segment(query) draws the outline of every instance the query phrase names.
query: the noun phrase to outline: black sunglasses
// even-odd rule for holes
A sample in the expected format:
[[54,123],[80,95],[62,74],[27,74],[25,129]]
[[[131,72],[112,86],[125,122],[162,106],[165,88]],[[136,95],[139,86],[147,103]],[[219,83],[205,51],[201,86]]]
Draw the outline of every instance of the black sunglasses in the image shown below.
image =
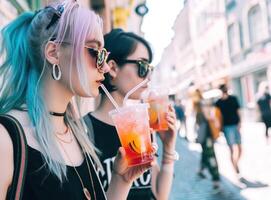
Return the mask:
[[144,60],[124,60],[119,63],[121,64],[129,63],[136,64],[138,67],[138,76],[142,78],[147,78],[145,77],[149,74],[148,73],[153,71],[153,67],[149,64],[150,63]]
[[109,54],[111,54],[104,48],[103,48],[100,50],[88,47],[85,48],[87,48],[90,55],[96,58],[96,66],[98,70],[102,70],[103,67],[107,59]]

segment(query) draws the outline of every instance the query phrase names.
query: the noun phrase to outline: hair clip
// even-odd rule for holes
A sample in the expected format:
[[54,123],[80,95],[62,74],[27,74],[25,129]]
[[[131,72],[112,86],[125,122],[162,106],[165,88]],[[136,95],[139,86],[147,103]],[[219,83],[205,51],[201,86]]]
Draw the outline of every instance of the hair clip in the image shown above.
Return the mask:
[[60,4],[62,5],[58,5],[55,13],[54,13],[52,18],[50,22],[46,28],[48,30],[55,22],[56,24],[56,22],[61,16],[64,11],[64,5]]
[[64,12],[64,5],[60,4],[62,5],[58,5],[57,7],[57,11],[58,11],[60,15]]

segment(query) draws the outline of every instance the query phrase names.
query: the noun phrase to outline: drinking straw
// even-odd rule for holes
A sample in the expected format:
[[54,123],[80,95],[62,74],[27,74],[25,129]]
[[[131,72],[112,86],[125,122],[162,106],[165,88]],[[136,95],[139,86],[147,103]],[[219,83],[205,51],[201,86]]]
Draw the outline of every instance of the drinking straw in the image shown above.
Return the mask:
[[118,111],[119,107],[115,100],[114,99],[103,84],[101,84],[101,87],[111,102]]
[[140,83],[130,90],[125,96],[123,101],[123,105],[126,105],[126,102],[129,96],[141,87],[149,81],[150,80],[146,79]]

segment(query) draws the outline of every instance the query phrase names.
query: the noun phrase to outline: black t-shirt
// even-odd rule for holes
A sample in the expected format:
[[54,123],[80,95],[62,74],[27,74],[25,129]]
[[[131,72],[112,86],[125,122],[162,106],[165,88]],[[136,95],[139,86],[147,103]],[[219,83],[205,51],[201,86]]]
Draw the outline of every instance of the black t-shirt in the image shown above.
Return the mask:
[[[72,166],[67,166],[67,180],[64,180],[62,184],[59,179],[55,175],[51,173],[40,152],[32,147],[28,146],[28,158],[27,163],[26,178],[24,184],[24,191],[22,199],[25,200],[75,200],[81,200],[85,199],[85,197],[81,183],[77,173]],[[87,158],[83,162],[79,167],[75,167],[84,185],[90,193],[91,199],[104,200],[106,199],[103,189],[99,181],[92,161]],[[94,194],[93,189],[90,179],[92,178],[95,190]],[[91,177],[90,178],[89,172],[90,168]],[[88,166],[90,167],[88,170]]]
[[271,113],[270,102],[271,101],[271,97],[270,95],[266,93],[267,94],[265,94],[261,97],[258,99],[257,103],[259,106],[260,111],[262,115],[267,115]]
[[240,107],[240,106],[236,97],[231,95],[229,95],[228,98],[224,99],[219,99],[216,103],[215,105],[220,109],[222,114],[223,120],[223,124],[224,126],[231,125],[237,125],[240,121],[239,115],[238,114],[238,110]]
[[[103,122],[97,119],[90,114],[89,114],[84,118],[89,117],[90,121],[85,119],[86,124],[93,130],[94,136],[94,141],[95,145],[101,152],[100,159],[104,169],[104,174],[102,171],[98,171],[98,175],[106,192],[111,179],[113,163],[118,150],[121,145],[115,126],[110,125]],[[127,200],[150,200],[154,198],[151,188],[151,174],[150,170],[148,170],[134,182],[128,196]],[[91,124],[88,123],[91,121]]]

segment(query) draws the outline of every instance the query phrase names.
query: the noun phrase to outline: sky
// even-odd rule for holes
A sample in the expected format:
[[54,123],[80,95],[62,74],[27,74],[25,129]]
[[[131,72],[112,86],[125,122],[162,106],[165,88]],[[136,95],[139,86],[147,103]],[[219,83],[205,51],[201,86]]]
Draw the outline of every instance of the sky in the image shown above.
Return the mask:
[[146,0],[146,4],[149,9],[149,11],[143,19],[142,27],[141,27],[145,37],[151,44],[154,51],[154,59],[152,63],[153,65],[157,65],[161,58],[164,49],[168,46],[171,41],[171,39],[174,35],[172,28],[174,24],[176,18],[183,6],[183,0]]

